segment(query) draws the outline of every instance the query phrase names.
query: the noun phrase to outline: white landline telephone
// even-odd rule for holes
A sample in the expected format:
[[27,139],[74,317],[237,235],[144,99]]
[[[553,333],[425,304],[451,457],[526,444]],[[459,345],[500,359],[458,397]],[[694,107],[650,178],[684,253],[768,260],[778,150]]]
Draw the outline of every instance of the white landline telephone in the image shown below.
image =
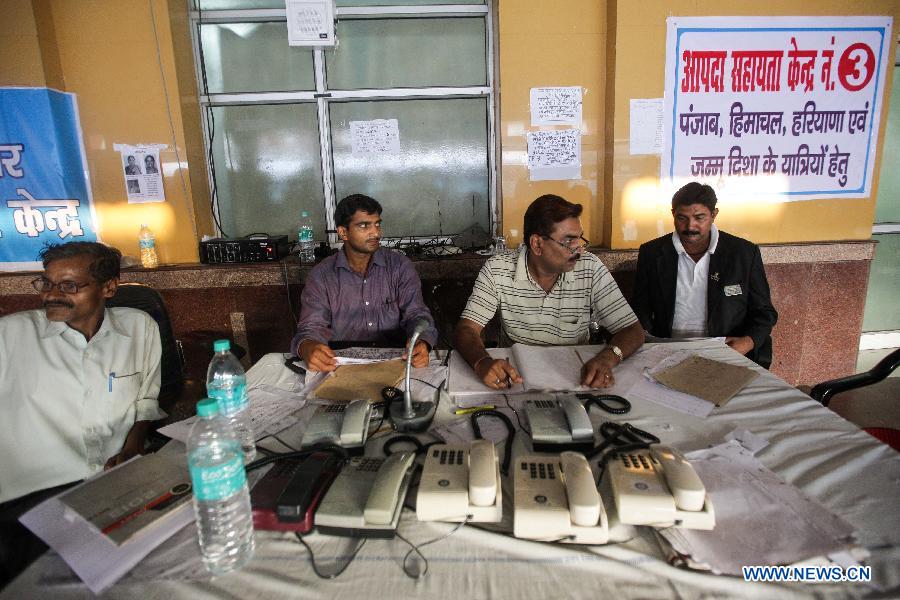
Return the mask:
[[609,528],[606,513],[587,460],[581,453],[566,451],[557,456],[531,455],[523,456],[516,461],[514,469],[514,535],[519,538],[546,541],[586,544],[606,544],[609,539]]
[[621,454],[611,459],[608,470],[619,522],[632,525],[671,526],[693,529],[712,530],[716,524],[713,507],[702,482],[694,469],[678,451],[666,446],[655,444],[648,449]]
[[428,449],[419,485],[416,503],[417,518],[421,521],[446,521],[499,522],[502,518],[502,499],[499,463],[493,443],[486,440],[476,440],[470,445],[433,445]]
[[302,440],[302,446],[306,447],[319,443],[333,443],[346,448],[360,447],[364,445],[367,438],[371,413],[371,404],[365,399],[358,399],[345,404],[329,404],[318,407],[308,424]]
[[586,409],[580,400],[573,396],[563,396],[560,400],[548,395],[547,399],[525,400],[525,410],[530,426],[533,445],[535,451],[558,450],[560,445],[584,450],[591,449],[594,443],[594,430]]
[[410,452],[398,452],[386,458],[374,457],[358,457],[350,459],[327,491],[315,515],[315,525],[320,533],[356,537],[393,537],[395,533],[409,485],[415,454]]

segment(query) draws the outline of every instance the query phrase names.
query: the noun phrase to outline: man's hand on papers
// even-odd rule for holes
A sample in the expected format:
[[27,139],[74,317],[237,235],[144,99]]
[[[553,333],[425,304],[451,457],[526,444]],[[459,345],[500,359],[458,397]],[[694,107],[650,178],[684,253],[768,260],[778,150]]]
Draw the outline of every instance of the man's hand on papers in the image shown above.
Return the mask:
[[485,385],[493,389],[508,389],[512,383],[520,383],[523,381],[521,376],[511,363],[504,359],[494,359],[490,360],[483,360],[475,365],[478,367],[476,373]]
[[299,349],[300,355],[306,362],[310,370],[321,372],[330,372],[336,369],[337,365],[334,352],[326,344],[308,339],[301,342]]
[[593,388],[607,388],[613,386],[615,382],[613,374],[613,368],[618,362],[615,356],[608,353],[601,353],[586,362],[582,369],[582,375],[581,384]]
[[[412,366],[415,368],[423,368],[429,365],[429,347],[427,343],[419,339],[413,348]],[[401,358],[405,361],[408,353],[404,352]]]
[[744,356],[754,348],[754,343],[752,338],[748,336],[743,336],[741,337],[726,337],[725,342],[726,344]]

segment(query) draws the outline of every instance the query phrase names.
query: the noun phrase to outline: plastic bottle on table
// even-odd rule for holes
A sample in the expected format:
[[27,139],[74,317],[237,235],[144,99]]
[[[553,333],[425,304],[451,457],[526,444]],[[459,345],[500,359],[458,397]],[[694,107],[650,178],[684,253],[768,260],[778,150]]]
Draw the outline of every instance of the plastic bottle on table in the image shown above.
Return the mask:
[[158,257],[155,245],[155,236],[147,224],[142,224],[139,233],[139,238],[140,256],[142,267],[147,268],[154,268],[158,267]]
[[226,419],[219,414],[217,400],[203,399],[197,405],[198,419],[190,431],[187,444],[189,470],[193,487],[193,499],[199,543],[204,565],[212,574],[221,574],[241,567],[252,557],[255,547],[251,507],[241,446]]
[[301,214],[301,218],[298,230],[298,238],[299,254],[301,262],[311,263],[315,262],[315,251],[314,232],[312,222],[308,212],[304,210]]
[[216,340],[213,345],[215,354],[209,365],[207,373],[207,395],[219,403],[219,411],[231,426],[243,450],[245,461],[250,462],[255,458],[256,452],[255,440],[250,417],[249,399],[246,390],[246,377],[242,365],[230,351],[230,340]]

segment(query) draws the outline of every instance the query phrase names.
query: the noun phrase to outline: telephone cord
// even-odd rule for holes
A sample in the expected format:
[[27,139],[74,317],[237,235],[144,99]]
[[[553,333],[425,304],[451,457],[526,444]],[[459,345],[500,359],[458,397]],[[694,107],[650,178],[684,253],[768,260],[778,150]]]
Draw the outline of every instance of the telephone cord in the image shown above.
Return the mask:
[[[413,579],[418,579],[426,574],[428,570],[428,560],[422,553],[420,549],[426,546],[443,540],[448,538],[459,530],[470,521],[471,516],[467,515],[465,519],[447,533],[437,538],[422,543],[417,546],[405,538],[397,531],[396,536],[411,548],[404,557],[403,562],[403,570],[406,575]],[[418,554],[421,558],[425,568],[421,571],[413,572],[408,565],[409,559],[414,554]]]
[[471,414],[470,419],[474,433],[477,439],[485,439],[481,431],[478,420],[483,417],[493,417],[501,420],[504,424],[508,432],[508,435],[505,441],[504,455],[500,470],[503,475],[507,475],[511,459],[512,443],[516,431],[510,419],[504,414],[496,410],[483,410]]
[[300,533],[295,533],[300,544],[308,551],[310,564],[316,576],[322,579],[334,579],[340,576],[349,566],[355,559],[359,552],[366,543],[367,538],[362,538],[360,542],[351,554],[349,558],[338,570],[333,573],[324,573],[320,571],[318,565],[316,564],[314,552],[304,539]]

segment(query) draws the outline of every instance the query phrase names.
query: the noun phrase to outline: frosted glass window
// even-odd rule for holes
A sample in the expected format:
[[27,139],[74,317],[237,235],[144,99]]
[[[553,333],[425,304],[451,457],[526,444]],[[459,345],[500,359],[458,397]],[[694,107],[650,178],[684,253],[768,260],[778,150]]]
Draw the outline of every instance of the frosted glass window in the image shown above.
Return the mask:
[[875,258],[871,265],[868,289],[864,313],[863,332],[900,330],[900,304],[898,300],[900,296],[900,234],[879,234],[873,235],[873,239],[878,241]]
[[[375,198],[384,206],[385,236],[426,236],[457,233],[476,223],[489,230],[489,205],[487,105],[485,98],[466,99],[336,102],[330,104],[335,190],[337,200],[353,193],[363,193]],[[349,121],[366,121],[376,119],[398,119],[400,150],[396,155],[388,153],[353,155]]]
[[325,239],[324,194],[323,190],[316,108],[315,103],[214,107],[215,133],[213,144],[215,170],[222,228],[230,236],[237,237],[254,233],[285,234],[294,240],[302,209],[309,211],[314,223],[316,239]]
[[[337,7],[357,6],[410,6],[451,4],[468,5],[483,5],[485,0],[336,0]],[[256,9],[261,8],[284,8],[285,4],[284,0],[194,0],[195,10],[198,5],[204,10]]]
[[337,32],[338,46],[325,52],[328,89],[340,90],[372,88],[377,89],[440,86],[457,87],[486,85],[485,22],[483,18],[411,18],[394,20],[378,19],[343,20],[338,22]]
[[315,89],[313,51],[309,48],[288,46],[285,22],[252,23],[205,24],[201,26],[202,47],[207,74],[207,85],[210,93],[228,93],[282,91],[306,91]]
[[892,89],[881,160],[881,169],[877,197],[875,223],[900,223],[900,169],[896,168],[897,157],[900,156],[900,67],[894,66]]

